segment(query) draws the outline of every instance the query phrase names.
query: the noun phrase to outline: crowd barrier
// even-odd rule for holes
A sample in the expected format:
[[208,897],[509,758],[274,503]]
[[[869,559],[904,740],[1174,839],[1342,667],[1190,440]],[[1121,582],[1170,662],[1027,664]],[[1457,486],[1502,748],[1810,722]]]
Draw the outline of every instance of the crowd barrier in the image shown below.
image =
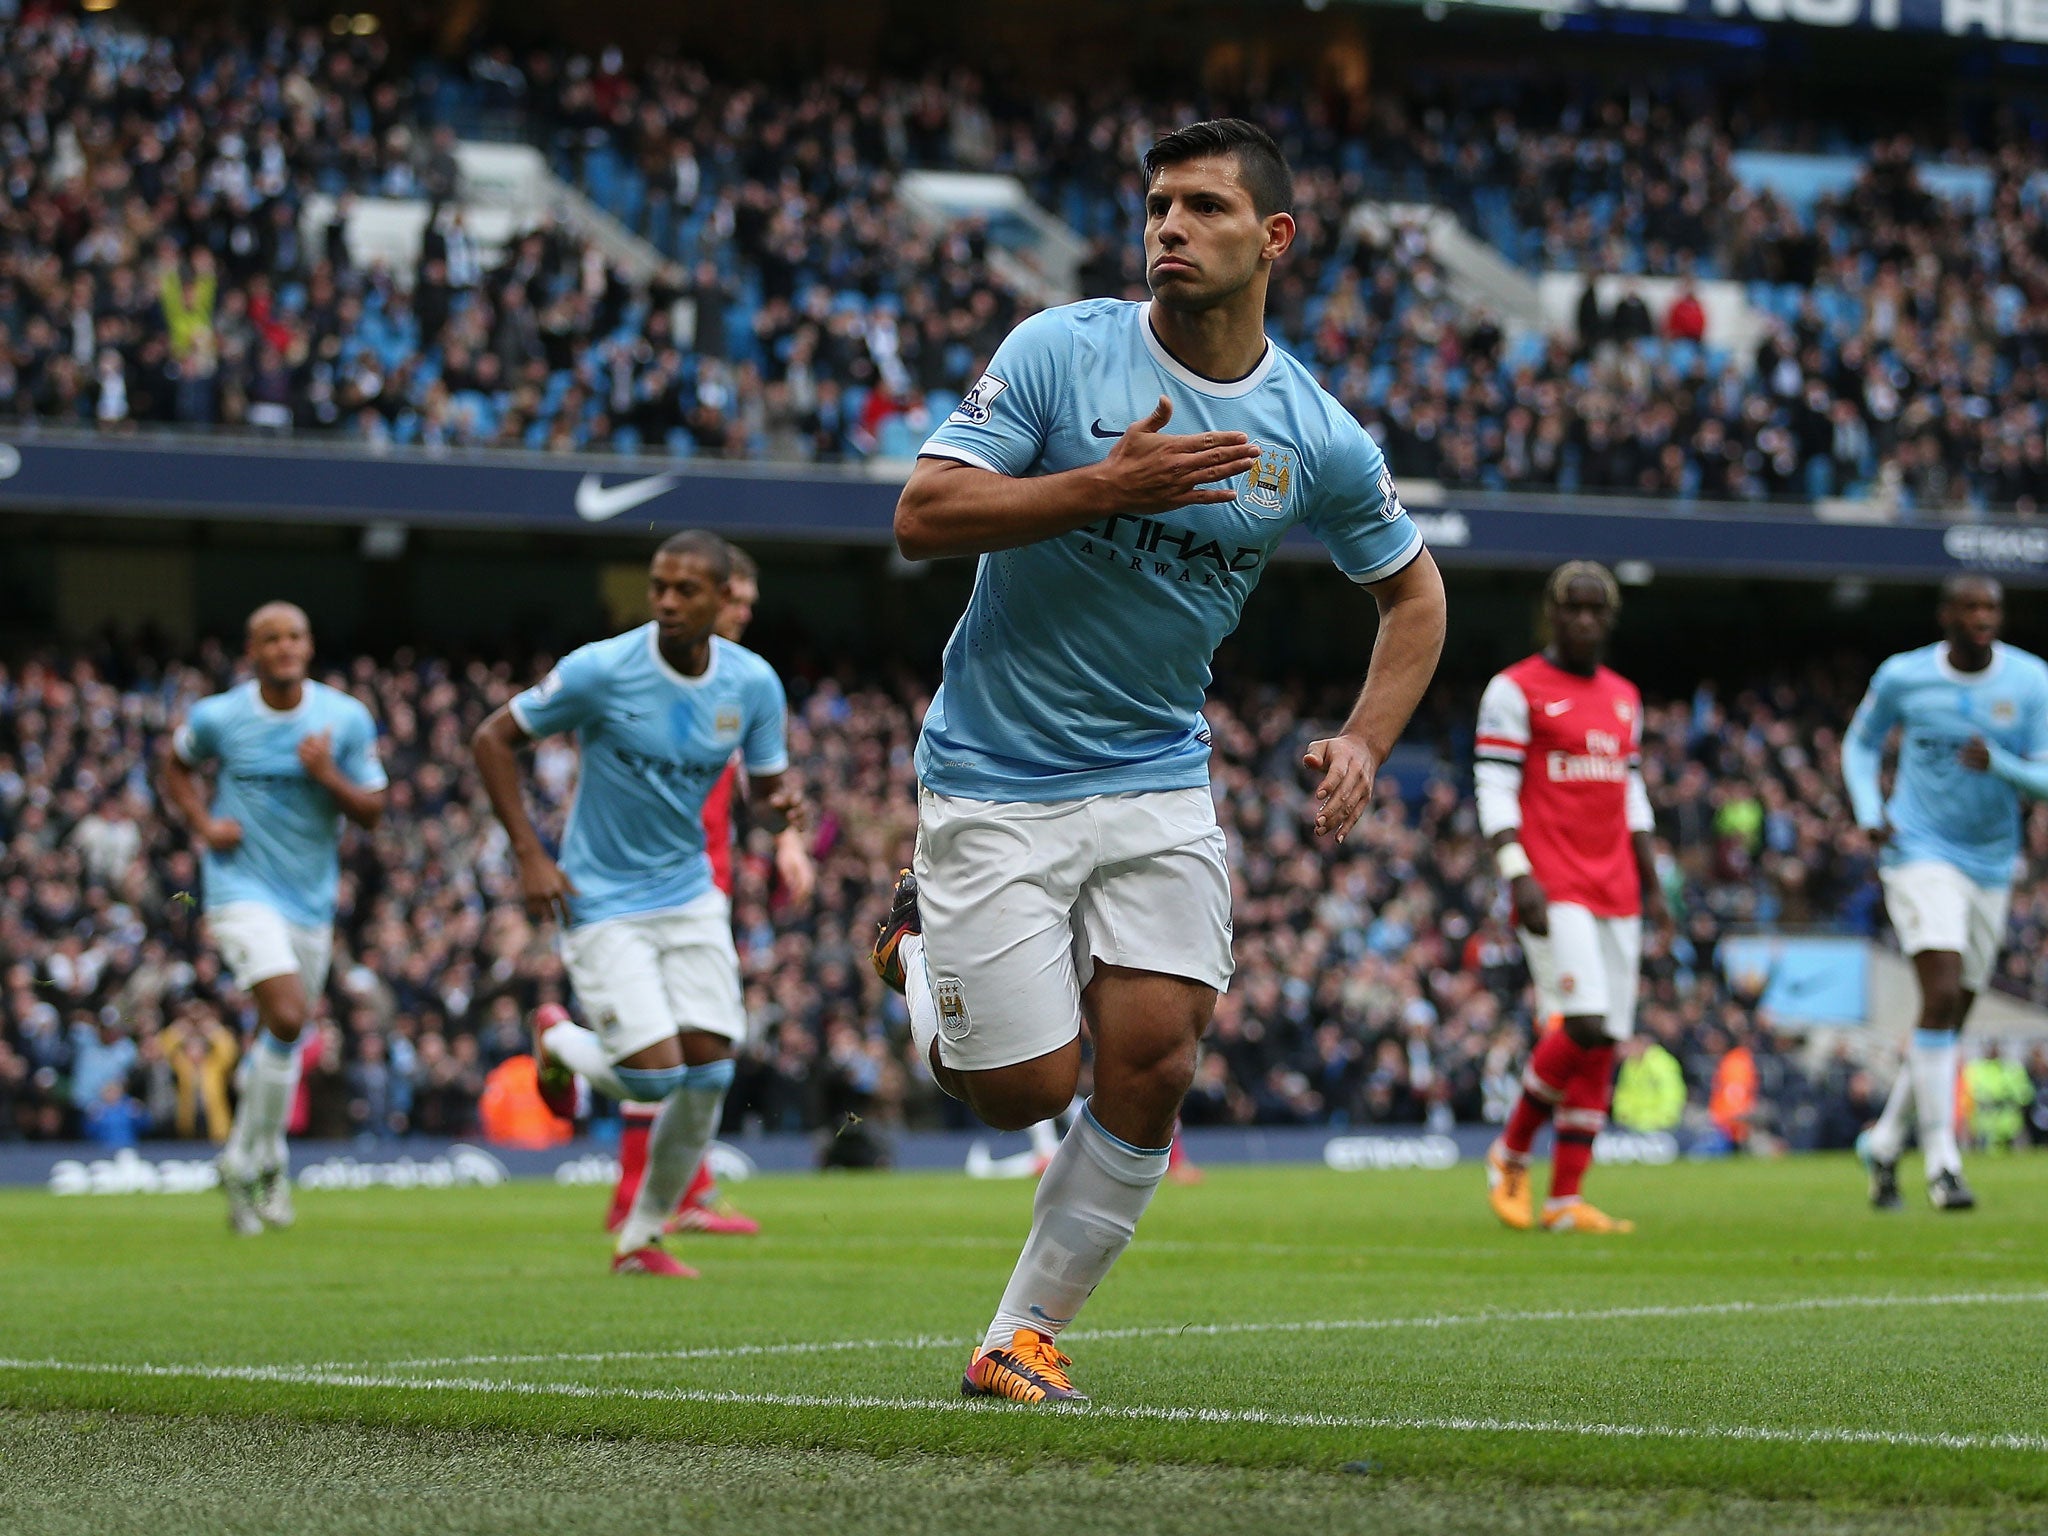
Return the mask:
[[[293,1144],[293,1181],[302,1190],[494,1187],[525,1179],[569,1185],[610,1185],[618,1169],[607,1141],[587,1137],[540,1150],[432,1137]],[[1417,1127],[1352,1129],[1303,1127],[1190,1130],[1183,1137],[1184,1148],[1196,1164],[1216,1166],[1265,1163],[1319,1164],[1338,1171],[1446,1170],[1481,1160],[1495,1133],[1490,1127],[1464,1126],[1436,1133]],[[114,1151],[91,1145],[52,1142],[0,1145],[0,1186],[42,1187],[59,1196],[201,1193],[216,1187],[215,1148],[205,1143],[160,1142]],[[1029,1141],[1021,1135],[963,1132],[904,1132],[875,1138],[888,1157],[888,1172],[958,1173],[979,1178],[1027,1178],[1036,1171]],[[762,1136],[714,1143],[713,1170],[729,1183],[757,1176],[815,1172],[825,1164],[831,1136],[820,1133]],[[1670,1134],[1610,1132],[1595,1147],[1602,1162],[1652,1164],[1674,1161],[1688,1149],[1684,1138]]]
[[[882,545],[891,542],[893,509],[907,465],[885,463],[833,468],[750,464],[706,466],[664,458],[405,449],[371,451],[359,445],[168,436],[110,442],[77,434],[43,433],[0,439],[0,510],[514,530],[641,532],[699,526],[735,538]],[[1960,570],[1987,570],[2018,584],[2048,584],[2048,528],[2010,518],[1957,523],[1889,518],[1869,508],[1825,503],[1712,503],[1457,490],[1411,507],[1418,528],[1442,564],[1484,569],[1544,568],[1566,558],[1645,562],[1662,571],[1713,575],[1936,580]],[[1280,548],[1282,558],[1323,558],[1313,538],[1296,528]]]

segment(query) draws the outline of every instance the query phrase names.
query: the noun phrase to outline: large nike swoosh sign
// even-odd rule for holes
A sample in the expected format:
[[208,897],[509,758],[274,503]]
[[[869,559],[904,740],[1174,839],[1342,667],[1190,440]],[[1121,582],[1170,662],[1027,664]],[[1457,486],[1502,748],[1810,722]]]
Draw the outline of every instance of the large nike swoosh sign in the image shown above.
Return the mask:
[[659,474],[606,488],[599,474],[590,473],[583,476],[575,492],[574,509],[580,519],[593,523],[607,521],[668,492],[680,483],[680,477],[672,474]]

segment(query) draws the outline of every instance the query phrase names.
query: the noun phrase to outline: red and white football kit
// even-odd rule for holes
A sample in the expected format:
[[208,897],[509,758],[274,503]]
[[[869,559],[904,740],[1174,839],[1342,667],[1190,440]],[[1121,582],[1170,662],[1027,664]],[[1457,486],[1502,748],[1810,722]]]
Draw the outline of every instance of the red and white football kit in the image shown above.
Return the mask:
[[1549,935],[1519,934],[1545,1015],[1603,1017],[1611,1039],[1626,1039],[1633,1029],[1641,937],[1641,890],[1632,834],[1652,829],[1651,809],[1640,777],[1641,703],[1636,686],[1603,665],[1588,677],[1558,668],[1539,653],[1494,675],[1481,700],[1475,749],[1479,818],[1485,836],[1514,827],[1548,901]]
[[706,850],[712,865],[714,885],[730,899],[734,892],[734,848],[735,840],[734,805],[738,792],[739,755],[734,755],[706,797],[702,811]]

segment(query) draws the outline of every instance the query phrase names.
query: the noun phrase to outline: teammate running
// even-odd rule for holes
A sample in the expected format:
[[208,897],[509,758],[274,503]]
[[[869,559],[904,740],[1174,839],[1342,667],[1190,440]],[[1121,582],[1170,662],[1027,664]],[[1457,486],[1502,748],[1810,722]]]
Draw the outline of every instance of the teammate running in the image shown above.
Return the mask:
[[[217,1165],[233,1231],[249,1237],[293,1219],[285,1129],[298,1078],[297,1041],[325,987],[332,952],[340,817],[372,830],[383,814],[387,779],[376,752],[377,726],[355,697],[307,678],[313,647],[308,616],[289,602],[271,602],[255,610],[246,624],[246,654],[254,677],[197,703],[174,733],[160,764],[162,797],[203,846],[202,881],[206,929],[237,985],[257,1003],[258,1031],[244,1089]],[[198,773],[215,769],[211,801]]]
[[[711,859],[713,884],[730,900],[734,887],[735,802],[739,799],[739,754],[735,753],[706,797],[703,814],[706,852]],[[709,1159],[704,1158],[666,1227],[669,1233],[694,1232],[709,1235],[748,1236],[758,1234],[759,1222],[733,1209],[721,1208]],[[620,1170],[606,1218],[606,1230],[616,1233],[629,1213],[645,1171],[649,1133],[659,1107],[630,1101],[621,1105]],[[742,641],[758,597],[758,565],[743,549],[728,544],[732,573],[715,628],[718,637],[736,644]],[[800,906],[808,901],[816,879],[804,830],[790,824],[774,836],[775,866],[791,899]]]
[[1270,137],[1249,122],[1200,122],[1161,139],[1146,156],[1145,255],[1153,302],[1088,301],[1043,312],[1013,330],[967,397],[925,445],[895,512],[897,543],[906,557],[981,556],[969,606],[951,638],[917,749],[921,817],[914,866],[875,945],[878,969],[908,989],[913,1039],[944,1087],[997,1129],[1017,1130],[1061,1112],[1076,1094],[1084,1014],[1093,1030],[1095,1090],[1039,1182],[1030,1236],[962,1389],[1032,1402],[1077,1398],[1056,1340],[1129,1242],[1168,1162],[1168,1143],[1216,997],[1232,973],[1229,876],[1208,787],[1209,740],[1200,715],[1212,657],[1281,540],[1297,525],[1313,532],[1378,603],[1382,620],[1365,687],[1339,734],[1308,746],[1305,765],[1320,774],[1315,831],[1342,839],[1367,805],[1375,775],[1432,675],[1445,628],[1442,585],[1370,436],[1262,331],[1269,274],[1294,239],[1289,168]]
[[[649,1137],[646,1176],[615,1240],[614,1272],[695,1277],[658,1246],[666,1222],[703,1159],[734,1072],[731,1051],[746,1031],[728,901],[712,880],[703,824],[703,801],[737,750],[745,762],[755,803],[780,820],[795,806],[795,789],[786,785],[786,705],[782,685],[765,660],[713,633],[731,576],[730,547],[708,532],[669,537],[653,557],[649,574],[652,623],[572,652],[547,677],[484,720],[471,743],[485,788],[512,841],[527,909],[536,920],[552,915],[563,924],[562,950],[572,983],[596,1030],[581,1028],[556,1009],[537,1013],[535,1055],[545,1096],[561,1094],[578,1072],[613,1099],[662,1105]],[[558,865],[546,853],[522,802],[516,753],[530,739],[573,730],[581,750],[578,785]]]
[[[1973,1209],[1954,1132],[1959,1032],[2003,945],[2014,869],[2020,849],[2019,795],[2048,798],[2048,663],[1998,640],[2003,618],[2002,587],[1988,576],[1957,574],[1943,584],[1938,616],[1944,640],[1888,658],[1877,671],[1843,742],[1843,769],[1856,820],[1882,849],[1880,875],[1888,915],[1919,980],[1921,1009],[1907,1064],[1898,1075],[1881,1117],[1858,1143],[1869,1171],[1871,1203],[1881,1209],[1898,1207],[1897,1164],[1915,1102],[1930,1202],[1940,1211]],[[1895,725],[1902,728],[1892,797],[1884,800],[1879,775],[1885,740]]]
[[1534,1137],[1546,1121],[1555,1121],[1551,1184],[1540,1221],[1548,1232],[1627,1233],[1634,1223],[1610,1217],[1581,1198],[1580,1189],[1611,1100],[1616,1044],[1633,1034],[1643,916],[1665,926],[1670,918],[1655,872],[1651,809],[1640,773],[1641,703],[1635,686],[1601,663],[1621,605],[1615,578],[1600,564],[1573,560],[1555,569],[1546,586],[1547,648],[1494,675],[1482,696],[1474,751],[1478,815],[1502,879],[1509,883],[1515,920],[1537,994],[1540,1034],[1505,1130],[1486,1159],[1491,1208],[1504,1224],[1524,1231],[1535,1224],[1528,1166]]

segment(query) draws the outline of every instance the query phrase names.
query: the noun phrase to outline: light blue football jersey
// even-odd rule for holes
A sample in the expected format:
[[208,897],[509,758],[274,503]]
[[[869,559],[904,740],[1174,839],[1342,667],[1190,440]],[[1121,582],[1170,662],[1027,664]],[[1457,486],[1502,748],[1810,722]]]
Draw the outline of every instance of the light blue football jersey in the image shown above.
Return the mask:
[[239,822],[243,833],[241,844],[230,852],[203,852],[203,907],[210,911],[237,902],[261,902],[300,927],[326,928],[333,923],[338,872],[339,809],[331,793],[308,777],[296,754],[305,737],[328,731],[332,759],[348,780],[365,789],[383,789],[388,781],[376,752],[377,727],[367,707],[350,695],[309,679],[297,708],[281,712],[265,704],[254,679],[196,703],[172,739],[179,760],[196,769],[218,764],[211,814]]
[[1299,523],[1316,535],[1353,580],[1371,583],[1400,571],[1423,547],[1374,441],[1298,362],[1273,343],[1254,372],[1232,383],[1205,379],[1174,359],[1152,331],[1147,303],[1093,299],[1039,313],[1012,331],[966,398],[921,450],[1019,479],[1062,472],[1104,460],[1130,423],[1151,414],[1161,394],[1173,402],[1168,434],[1240,430],[1261,448],[1259,463],[1237,482],[1236,501],[1145,516],[1119,514],[1041,542],[981,556],[969,605],[944,650],[943,679],[924,720],[916,757],[919,779],[937,793],[987,800],[1042,801],[1206,785],[1210,744],[1200,715],[1216,646],[1236,627],[1247,599],[1284,536]]
[[1889,865],[1926,860],[1948,863],[1987,888],[2010,884],[2021,839],[2019,790],[1996,774],[1969,770],[1957,760],[1957,752],[1974,736],[2025,759],[2048,757],[2048,663],[2024,650],[1997,643],[1990,666],[1978,673],[1960,672],[1947,662],[1945,641],[1892,656],[1879,667],[1849,729],[1864,748],[1879,752],[1893,724],[1903,726],[1893,792],[1884,812],[1896,833],[1881,857]]
[[707,670],[696,678],[675,671],[659,654],[657,625],[652,624],[576,649],[539,683],[511,700],[511,714],[530,737],[573,731],[581,751],[578,783],[559,862],[578,891],[570,903],[571,925],[682,907],[714,887],[703,822],[704,801],[737,750],[751,775],[775,774],[787,769],[786,697],[781,682],[764,658],[714,636]]

